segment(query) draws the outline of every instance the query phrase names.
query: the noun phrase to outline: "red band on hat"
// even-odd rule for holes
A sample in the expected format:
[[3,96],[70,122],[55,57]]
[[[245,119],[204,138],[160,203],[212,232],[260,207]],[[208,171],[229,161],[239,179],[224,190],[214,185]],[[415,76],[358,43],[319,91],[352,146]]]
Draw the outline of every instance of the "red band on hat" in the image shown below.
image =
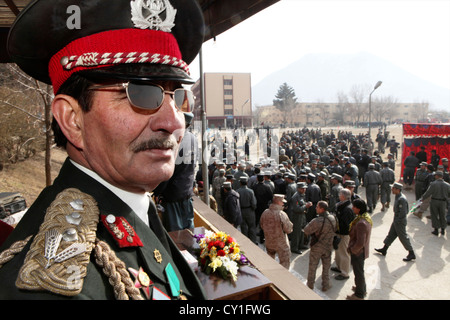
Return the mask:
[[160,31],[145,29],[122,29],[118,30],[107,31],[87,36],[73,41],[53,56],[49,64],[49,73],[55,93],[59,90],[60,86],[74,73],[79,71],[106,67],[118,64],[135,63],[142,63],[165,64],[180,68],[189,73],[188,66],[182,59],[178,44],[174,36],[170,33]]

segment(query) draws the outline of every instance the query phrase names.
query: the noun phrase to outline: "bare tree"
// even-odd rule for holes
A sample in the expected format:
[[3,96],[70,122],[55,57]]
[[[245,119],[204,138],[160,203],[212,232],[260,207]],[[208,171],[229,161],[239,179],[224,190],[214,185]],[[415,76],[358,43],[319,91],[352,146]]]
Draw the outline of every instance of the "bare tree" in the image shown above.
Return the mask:
[[1,146],[6,154],[10,153],[9,161],[15,162],[20,158],[22,150],[26,150],[25,155],[32,149],[31,145],[35,145],[39,149],[45,149],[45,162],[46,182],[47,186],[51,184],[51,176],[50,151],[52,142],[51,125],[51,102],[53,98],[52,86],[41,83],[25,74],[14,64],[1,65],[2,70],[0,78],[1,89],[0,94],[0,105],[2,109],[6,111],[0,119],[2,134]]
[[369,90],[368,91],[367,85],[363,86],[364,85],[353,85],[349,93],[350,100],[351,104],[351,110],[350,110],[357,123],[364,119],[364,115],[368,115],[367,108],[367,104],[363,103],[367,99]]
[[345,117],[351,109],[351,105],[349,102],[348,96],[342,91],[337,92],[337,98],[338,104],[337,104],[335,113],[333,114],[333,118],[336,120],[337,124],[344,125],[345,123]]
[[372,113],[376,121],[380,122],[389,121],[394,118],[397,114],[397,108],[395,107],[398,103],[397,99],[391,96],[383,97],[376,97],[372,102]]

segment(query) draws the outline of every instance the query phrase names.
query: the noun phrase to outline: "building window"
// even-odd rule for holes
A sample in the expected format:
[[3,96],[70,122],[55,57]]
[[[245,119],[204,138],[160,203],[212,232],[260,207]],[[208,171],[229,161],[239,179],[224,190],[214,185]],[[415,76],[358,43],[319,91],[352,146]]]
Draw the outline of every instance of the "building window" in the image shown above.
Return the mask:
[[224,115],[233,115],[233,109],[225,109],[224,111]]
[[233,84],[233,80],[231,79],[224,79],[224,85],[228,85],[232,86]]
[[225,99],[224,101],[224,105],[227,106],[232,106],[233,104],[233,100],[229,99]]
[[233,90],[231,89],[225,89],[224,91],[224,95],[233,95]]

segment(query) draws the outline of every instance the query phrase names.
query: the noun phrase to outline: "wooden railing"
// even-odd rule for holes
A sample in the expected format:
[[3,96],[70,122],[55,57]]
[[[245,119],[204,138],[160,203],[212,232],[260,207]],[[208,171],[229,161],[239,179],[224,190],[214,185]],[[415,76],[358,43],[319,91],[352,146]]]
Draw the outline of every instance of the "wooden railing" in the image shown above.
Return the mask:
[[[263,299],[280,300],[319,300],[323,298],[310,289],[291,273],[276,261],[268,256],[264,251],[250,240],[213,210],[206,205],[201,199],[194,197],[194,210],[195,214],[194,223],[196,227],[203,227],[215,232],[222,231],[230,235],[240,244],[241,248],[245,253],[245,255],[258,271],[268,279],[270,283],[268,292],[263,297]],[[258,296],[254,296],[249,299],[258,299]]]

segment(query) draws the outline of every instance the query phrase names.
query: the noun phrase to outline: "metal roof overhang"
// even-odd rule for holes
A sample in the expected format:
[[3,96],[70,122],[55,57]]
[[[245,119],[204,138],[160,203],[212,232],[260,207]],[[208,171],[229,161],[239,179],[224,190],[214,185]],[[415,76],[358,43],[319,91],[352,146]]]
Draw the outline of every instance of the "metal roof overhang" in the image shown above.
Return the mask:
[[[204,13],[206,28],[205,41],[215,37],[255,14],[262,10],[279,1],[280,0],[197,0]],[[6,43],[9,29],[18,13],[33,0],[0,0],[0,63],[11,62],[6,51]]]

